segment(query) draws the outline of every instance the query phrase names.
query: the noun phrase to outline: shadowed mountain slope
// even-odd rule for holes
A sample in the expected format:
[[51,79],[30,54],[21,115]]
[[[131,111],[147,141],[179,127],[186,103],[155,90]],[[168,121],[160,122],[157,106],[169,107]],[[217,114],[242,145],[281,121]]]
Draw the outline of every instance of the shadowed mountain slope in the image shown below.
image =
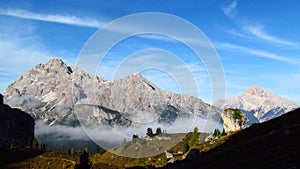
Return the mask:
[[228,140],[218,147],[206,153],[195,153],[185,160],[177,162],[163,167],[165,169],[174,169],[185,168],[189,169],[224,168],[266,168],[300,168],[300,108],[276,118],[260,124],[256,124],[231,136]]

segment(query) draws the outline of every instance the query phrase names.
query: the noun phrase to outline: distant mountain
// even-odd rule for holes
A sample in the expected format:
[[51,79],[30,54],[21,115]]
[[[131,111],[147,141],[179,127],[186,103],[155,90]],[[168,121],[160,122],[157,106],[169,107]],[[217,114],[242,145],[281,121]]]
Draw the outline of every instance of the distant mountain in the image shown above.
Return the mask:
[[239,109],[246,114],[248,120],[247,124],[251,124],[261,122],[267,121],[276,117],[280,116],[285,113],[295,109],[300,106],[299,105],[285,98],[276,95],[272,92],[261,88],[256,86],[253,86],[245,91],[244,95],[238,95],[232,96],[224,100],[219,100],[214,106],[221,108],[224,106],[224,109],[230,108],[234,108]]
[[78,122],[74,116],[74,114],[87,125],[98,124],[128,126],[134,123],[156,120],[163,123],[171,123],[177,118],[181,116],[197,115],[206,118],[213,118],[217,119],[221,116],[216,108],[195,97],[181,95],[160,89],[154,84],[139,74],[133,74],[119,80],[113,82],[109,82],[105,79],[99,76],[89,74],[77,67],[67,65],[60,59],[52,59],[45,64],[40,64],[26,72],[13,83],[9,85],[5,92],[7,103],[14,107],[18,107],[25,111],[29,112],[35,119],[47,121],[50,125],[59,124],[73,126],[77,126]]
[[233,135],[218,147],[209,151],[204,153],[190,152],[194,154],[187,155],[188,158],[182,161],[178,161],[173,164],[166,165],[163,169],[195,169],[202,168],[200,169],[221,168],[239,169],[241,168],[245,169],[262,168],[300,168],[300,124],[300,108],[276,118],[263,123],[253,125]]

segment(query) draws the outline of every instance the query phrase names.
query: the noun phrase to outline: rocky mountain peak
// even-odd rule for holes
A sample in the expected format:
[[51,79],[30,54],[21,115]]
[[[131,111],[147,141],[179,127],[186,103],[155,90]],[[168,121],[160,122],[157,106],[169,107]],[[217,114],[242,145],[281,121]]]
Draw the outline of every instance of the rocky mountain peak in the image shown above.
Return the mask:
[[[109,82],[100,76],[88,74],[76,66],[68,66],[60,59],[52,59],[45,64],[39,64],[25,73],[7,88],[5,94],[9,104],[19,108],[30,113],[34,118],[46,121],[67,124],[75,120],[73,115],[77,110],[81,112],[88,111],[83,118],[88,119],[86,123],[91,123],[95,121],[98,123],[103,123],[102,118],[107,116],[110,121],[118,116],[108,116],[107,110],[118,112],[127,116],[146,115],[157,117],[164,112],[166,116],[170,114],[178,116],[178,114],[196,115],[204,117],[216,117],[220,115],[217,109],[205,103],[201,100],[197,98],[188,96],[184,96],[163,90],[158,87],[140,74],[133,74],[113,82]],[[99,109],[101,116],[98,116],[99,113],[92,114],[88,114],[91,106],[94,108]],[[74,109],[75,104],[78,109]],[[168,110],[174,110],[172,113]]]
[[[125,83],[123,82],[131,84],[132,87],[145,87],[149,89],[154,90],[159,89],[158,87],[146,78],[139,73],[133,73],[135,74],[131,74],[122,79],[118,80],[123,83]],[[120,83],[118,82],[113,82],[116,83]]]
[[271,91],[265,90],[260,87],[256,86],[252,86],[251,88],[246,89],[245,93],[243,94],[245,95],[256,96],[261,97],[271,95],[273,94]]
[[285,113],[295,109],[300,106],[294,102],[287,99],[283,97],[277,95],[271,91],[263,89],[257,86],[253,86],[246,90],[243,95],[237,95],[226,98],[224,102],[224,99],[219,101],[214,105],[220,108],[224,105],[224,109],[229,108],[234,108],[239,109],[247,115],[248,121],[247,123],[250,124],[259,122],[263,122],[274,118],[280,116]]
[[[38,64],[35,69],[37,69],[37,71],[42,71],[48,73],[56,73],[54,74],[61,73],[66,73],[70,74],[74,72],[73,71],[71,67],[70,67],[65,63],[64,63],[62,59],[54,58],[55,59],[50,59],[47,63],[43,64]],[[58,72],[59,71],[61,72]]]
[[67,65],[63,62],[63,60],[58,58],[54,58],[52,59],[51,59],[44,65],[58,67]]

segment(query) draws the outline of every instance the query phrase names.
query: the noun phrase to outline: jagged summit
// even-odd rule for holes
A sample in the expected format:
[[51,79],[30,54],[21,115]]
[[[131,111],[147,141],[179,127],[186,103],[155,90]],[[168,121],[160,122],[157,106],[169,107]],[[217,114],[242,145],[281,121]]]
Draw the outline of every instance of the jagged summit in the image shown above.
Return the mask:
[[58,58],[53,58],[49,60],[45,65],[57,65],[55,66],[62,65],[66,65],[62,59]]
[[139,73],[133,73],[135,74],[131,74],[119,80],[112,83],[120,83],[117,81],[121,81],[123,83],[131,83],[131,85],[142,85],[147,87],[153,90],[160,90],[159,87],[158,87],[150,81],[145,77],[143,76]]
[[248,95],[261,97],[265,97],[273,95],[275,95],[272,91],[266,90],[265,90],[262,88],[254,85],[254,86],[251,87],[247,89],[246,90],[244,93],[244,95]]
[[[39,64],[28,71],[14,82],[8,86],[5,93],[8,103],[14,107],[18,107],[25,111],[29,112],[34,118],[46,121],[72,125],[75,119],[73,114],[88,111],[84,117],[88,123],[103,123],[103,119],[113,120],[120,116],[116,113],[110,114],[104,110],[108,110],[121,113],[127,117],[136,115],[136,113],[148,113],[157,118],[162,112],[168,112],[177,117],[179,114],[196,115],[204,117],[220,116],[217,109],[205,103],[201,100],[197,98],[188,96],[184,96],[167,91],[161,89],[140,74],[132,74],[124,78],[111,82],[99,76],[92,75],[87,73],[75,66],[69,66],[60,59],[52,59],[44,64]],[[79,105],[90,105],[100,110],[90,112],[88,107]],[[120,124],[129,124],[126,122],[120,122]],[[169,110],[175,110],[171,113]]]
[[247,116],[248,120],[248,124],[256,123],[259,122],[263,122],[279,116],[300,106],[294,102],[287,99],[283,97],[278,96],[274,93],[272,91],[266,90],[257,86],[253,86],[250,88],[246,89],[243,95],[237,95],[229,97],[224,100],[221,100],[216,103],[215,106],[220,107],[225,104],[224,108],[236,108],[242,110]]

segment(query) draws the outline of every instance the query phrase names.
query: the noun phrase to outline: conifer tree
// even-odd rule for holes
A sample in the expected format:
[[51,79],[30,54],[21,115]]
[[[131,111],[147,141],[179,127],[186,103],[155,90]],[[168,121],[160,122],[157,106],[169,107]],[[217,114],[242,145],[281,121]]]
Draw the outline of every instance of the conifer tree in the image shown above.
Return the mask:
[[156,129],[156,135],[161,135],[162,133],[162,131],[160,127]]
[[84,151],[80,156],[80,163],[75,165],[74,169],[90,169],[92,168],[92,164],[89,158],[89,153],[86,151]]
[[152,137],[153,137],[153,132],[151,128],[147,128],[147,134],[146,132],[147,136]]

